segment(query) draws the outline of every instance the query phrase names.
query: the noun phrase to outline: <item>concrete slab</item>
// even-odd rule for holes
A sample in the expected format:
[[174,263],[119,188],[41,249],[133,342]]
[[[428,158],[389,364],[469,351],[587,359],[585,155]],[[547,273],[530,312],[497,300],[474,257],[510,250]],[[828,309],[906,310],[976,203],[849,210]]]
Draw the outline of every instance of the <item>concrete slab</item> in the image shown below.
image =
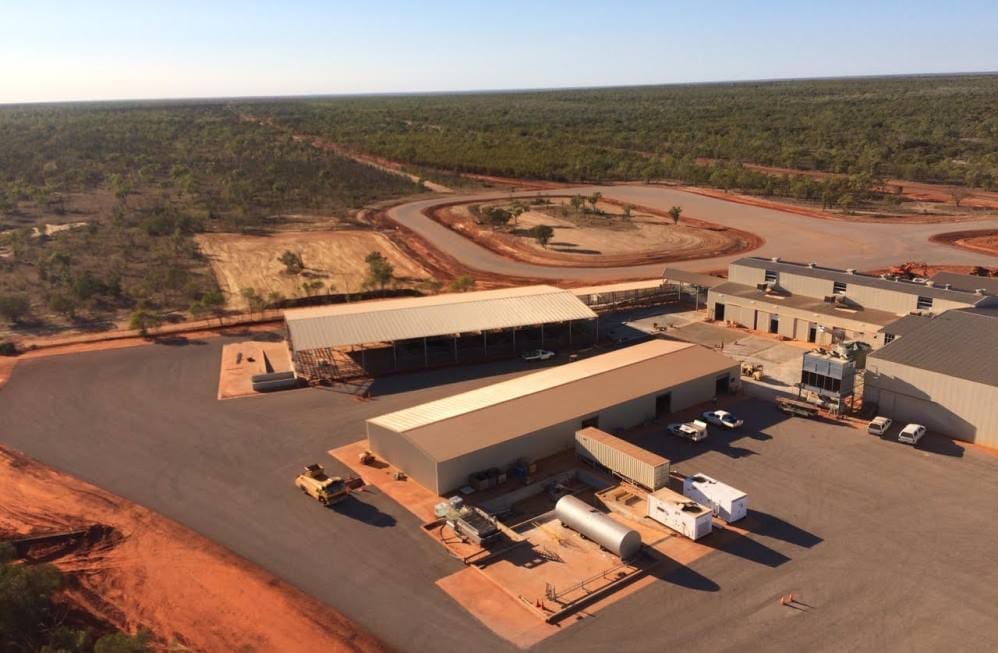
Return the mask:
[[435,584],[495,634],[512,643],[520,649],[530,648],[544,639],[558,633],[564,627],[544,622],[540,619],[520,601],[503,592],[497,592],[495,584],[477,569],[470,567],[438,580]]
[[287,343],[283,340],[278,342],[246,341],[226,344],[222,348],[217,399],[221,400],[262,394],[253,390],[251,379],[254,375],[267,373],[292,371],[293,368]]

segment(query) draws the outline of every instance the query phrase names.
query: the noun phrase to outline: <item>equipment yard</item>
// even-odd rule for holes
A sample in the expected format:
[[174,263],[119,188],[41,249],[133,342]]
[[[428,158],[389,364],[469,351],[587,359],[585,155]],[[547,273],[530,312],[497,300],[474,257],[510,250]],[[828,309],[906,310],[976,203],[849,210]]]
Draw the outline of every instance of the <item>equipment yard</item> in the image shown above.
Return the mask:
[[930,433],[916,449],[872,436],[848,423],[787,417],[772,404],[739,396],[723,400],[723,407],[746,420],[743,429],[711,429],[708,439],[694,443],[664,434],[665,422],[693,418],[702,405],[635,429],[628,439],[671,461],[673,472],[709,474],[749,494],[748,517],[693,542],[675,535],[656,546],[647,523],[639,525],[645,544],[667,558],[602,604],[550,625],[525,606],[522,618],[511,617],[509,593],[489,591],[498,582],[533,600],[549,581],[557,593],[620,562],[542,516],[551,506],[524,505],[527,524],[515,532],[542,551],[546,548],[566,562],[542,558],[535,572],[507,561],[493,564],[495,579],[464,564],[422,526],[434,520],[435,497],[410,480],[392,481],[385,468],[364,466],[370,485],[329,507],[303,497],[292,481],[304,464],[320,462],[331,475],[348,476],[352,470],[325,453],[357,443],[367,419],[523,374],[536,365],[512,360],[383,377],[372,381],[368,400],[346,386],[295,390],[249,401],[215,400],[221,348],[237,339],[217,338],[24,360],[0,394],[0,429],[7,444],[42,462],[172,518],[338,610],[393,648],[424,651],[481,650],[660,650],[685,640],[705,649],[776,650],[941,649],[992,651],[998,589],[998,552],[985,544],[998,540],[998,525],[984,513],[998,489],[998,455]]

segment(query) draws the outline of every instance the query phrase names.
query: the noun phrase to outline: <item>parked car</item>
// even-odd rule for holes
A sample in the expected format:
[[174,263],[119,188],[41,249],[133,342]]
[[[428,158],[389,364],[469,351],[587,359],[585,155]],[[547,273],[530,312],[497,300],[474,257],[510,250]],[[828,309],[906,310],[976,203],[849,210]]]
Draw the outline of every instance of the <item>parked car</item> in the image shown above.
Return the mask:
[[676,423],[670,424],[667,428],[668,433],[695,442],[703,440],[707,437],[707,424],[699,420],[685,423]]
[[877,416],[868,424],[868,433],[879,436],[884,435],[892,425],[892,419],[881,416]]
[[549,350],[541,349],[537,349],[526,352],[522,355],[523,360],[528,361],[546,361],[556,356],[556,352]]
[[904,443],[913,445],[917,445],[918,441],[926,434],[926,426],[911,423],[904,427],[898,435],[898,441]]
[[733,429],[741,427],[744,423],[744,421],[727,411],[723,410],[714,410],[703,412],[702,417],[703,421],[724,428]]

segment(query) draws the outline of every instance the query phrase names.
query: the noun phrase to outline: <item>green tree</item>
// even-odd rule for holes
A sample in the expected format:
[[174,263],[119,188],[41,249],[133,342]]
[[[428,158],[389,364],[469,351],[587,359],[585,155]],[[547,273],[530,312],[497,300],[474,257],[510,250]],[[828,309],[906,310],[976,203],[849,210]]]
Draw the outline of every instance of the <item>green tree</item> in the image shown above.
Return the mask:
[[95,644],[93,650],[94,653],[146,653],[150,651],[149,644],[151,637],[147,631],[141,630],[134,636],[130,636],[124,633],[118,632],[106,635],[100,638]]
[[483,213],[484,220],[493,230],[499,227],[506,226],[510,222],[514,215],[511,211],[498,207],[487,207]]
[[838,198],[837,203],[844,213],[849,213],[855,204],[855,200],[854,196],[850,193],[844,193]]
[[474,278],[469,275],[461,275],[454,279],[449,286],[449,289],[453,292],[465,292],[473,289],[476,284]]
[[4,317],[9,323],[18,323],[29,313],[30,307],[30,302],[26,296],[19,294],[5,294],[0,296],[0,316]]
[[545,248],[553,236],[554,232],[553,228],[548,225],[537,225],[530,230],[531,236],[540,244]]
[[581,195],[573,195],[570,199],[570,205],[572,206],[576,213],[580,213],[585,204],[585,198]]
[[140,336],[145,337],[148,333],[149,329],[154,328],[163,322],[159,314],[147,308],[144,304],[140,304],[131,314],[129,320],[129,327],[134,330],[138,330]]
[[[302,283],[302,290],[305,292],[306,296],[312,296],[313,294],[317,294],[326,286],[325,282],[320,279],[311,279]],[[328,291],[332,292],[336,288],[331,284]]]
[[668,210],[668,214],[673,221],[674,225],[678,224],[683,210],[681,206],[673,206]]
[[14,557],[13,547],[8,543],[0,541],[0,651],[32,651],[40,649],[45,641],[44,632],[53,619],[53,608],[50,597],[61,585],[61,574],[54,566],[47,564],[36,565],[10,564]]
[[368,274],[365,283],[371,287],[378,287],[379,290],[383,290],[387,284],[393,280],[394,276],[394,268],[385,256],[381,253],[377,251],[373,251],[364,258],[368,266]]
[[286,274],[296,275],[301,273],[305,268],[302,257],[299,253],[285,250],[278,259],[285,267]]
[[251,313],[262,311],[264,309],[266,302],[258,293],[255,288],[242,288],[240,294],[246,302]]
[[602,198],[602,194],[599,192],[594,192],[588,196],[587,200],[590,204],[592,208],[593,213],[598,213],[597,206],[599,202]]
[[623,216],[628,219],[632,216],[632,212],[634,208],[633,204],[627,203],[629,204],[624,204],[622,208]]

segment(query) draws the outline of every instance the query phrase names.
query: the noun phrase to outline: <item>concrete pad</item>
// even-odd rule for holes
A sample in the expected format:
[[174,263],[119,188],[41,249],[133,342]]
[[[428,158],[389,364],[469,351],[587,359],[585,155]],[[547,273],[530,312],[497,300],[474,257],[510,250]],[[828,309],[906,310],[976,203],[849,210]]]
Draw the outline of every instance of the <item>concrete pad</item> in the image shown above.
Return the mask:
[[261,394],[253,390],[251,378],[255,375],[272,372],[285,372],[293,369],[287,342],[283,340],[278,342],[245,341],[223,345],[222,350],[218,391],[217,396],[218,400]]
[[365,483],[380,490],[412,513],[424,523],[435,521],[434,506],[443,499],[407,477],[402,480],[395,480],[394,475],[397,469],[381,459],[376,459],[373,465],[360,464],[360,454],[367,450],[368,444],[366,439],[327,452],[331,456],[345,465],[356,475],[363,479]]
[[680,339],[709,347],[717,347],[734,342],[744,337],[743,333],[717,325],[701,322],[692,322],[669,333],[671,335]]
[[547,623],[537,617],[523,602],[513,598],[504,592],[497,592],[494,583],[483,575],[479,570],[470,567],[436,581],[436,585],[493,632],[504,639],[523,649],[529,648],[546,638],[559,632],[562,628],[557,625]]

